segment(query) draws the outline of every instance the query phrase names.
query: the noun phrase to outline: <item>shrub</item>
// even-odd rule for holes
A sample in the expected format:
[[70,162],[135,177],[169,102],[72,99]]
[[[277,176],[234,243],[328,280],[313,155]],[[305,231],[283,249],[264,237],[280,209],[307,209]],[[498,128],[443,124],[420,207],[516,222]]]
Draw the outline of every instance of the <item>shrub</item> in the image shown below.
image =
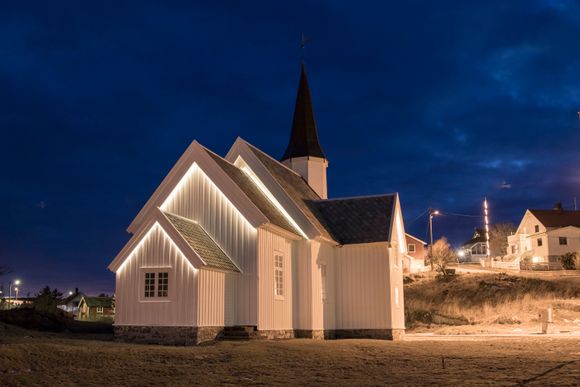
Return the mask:
[[578,253],[572,252],[568,252],[559,257],[559,260],[565,270],[572,270],[576,269],[576,262]]
[[439,273],[443,275],[447,275],[447,266],[456,260],[456,256],[454,251],[451,247],[446,238],[442,237],[433,244],[431,248],[431,255],[430,257],[431,263]]

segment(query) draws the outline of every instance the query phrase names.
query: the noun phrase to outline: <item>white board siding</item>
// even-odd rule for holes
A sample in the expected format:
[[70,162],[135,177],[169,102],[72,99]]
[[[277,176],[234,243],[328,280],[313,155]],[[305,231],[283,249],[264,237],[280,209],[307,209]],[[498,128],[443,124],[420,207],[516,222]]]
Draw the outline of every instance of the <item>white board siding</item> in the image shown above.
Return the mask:
[[[315,271],[318,284],[318,288],[315,296],[320,302],[321,307],[318,319],[313,321],[314,329],[334,329],[336,325],[336,295],[335,291],[336,281],[335,283],[336,273],[335,260],[334,256],[335,248],[327,243],[320,243],[318,248],[313,250],[313,256],[315,264]],[[327,287],[327,297],[326,301],[322,301],[322,280],[321,265],[326,265]]]
[[179,185],[179,189],[161,206],[163,210],[197,221],[225,252],[230,257],[234,260],[242,272],[234,282],[235,290],[231,291],[236,296],[235,309],[235,323],[241,325],[257,325],[256,246],[257,232],[200,168],[196,166],[187,174]]
[[235,288],[237,275],[212,270],[202,269],[199,272],[198,291],[199,297],[198,301],[197,326],[231,326],[235,325]]
[[[392,328],[390,320],[391,316],[390,307],[391,300],[388,249],[386,243],[377,243],[373,244],[349,245],[336,249],[336,305],[336,329],[387,329]],[[399,292],[402,296],[402,287]]]
[[[292,270],[293,266],[292,245],[291,241],[285,238],[264,229],[258,229],[258,260],[259,274],[258,283],[259,291],[258,306],[258,330],[272,330],[293,329],[293,285]],[[284,257],[284,295],[283,299],[277,299],[274,294],[274,256],[277,252],[282,253]]]
[[[196,321],[196,299],[198,270],[194,269],[158,224],[154,224],[141,242],[116,273],[116,306],[115,325],[164,326],[194,326]],[[142,277],[143,268],[170,268],[169,296],[167,301],[142,301],[142,292],[144,292],[144,285]]]

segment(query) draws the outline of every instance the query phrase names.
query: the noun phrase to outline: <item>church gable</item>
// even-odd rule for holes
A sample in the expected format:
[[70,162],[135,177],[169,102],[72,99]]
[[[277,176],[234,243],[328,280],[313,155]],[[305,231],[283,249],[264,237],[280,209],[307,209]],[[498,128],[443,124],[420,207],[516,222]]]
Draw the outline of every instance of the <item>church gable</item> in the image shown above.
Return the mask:
[[197,220],[199,220],[188,214],[195,209],[190,207],[189,192],[195,192],[202,183],[216,194],[215,195],[225,198],[243,217],[252,227],[256,228],[263,224],[268,222],[268,219],[247,196],[215,162],[209,155],[206,149],[194,140],[192,143],[167,175],[129,226],[128,231],[134,233],[147,218],[152,211],[158,207],[166,211]]

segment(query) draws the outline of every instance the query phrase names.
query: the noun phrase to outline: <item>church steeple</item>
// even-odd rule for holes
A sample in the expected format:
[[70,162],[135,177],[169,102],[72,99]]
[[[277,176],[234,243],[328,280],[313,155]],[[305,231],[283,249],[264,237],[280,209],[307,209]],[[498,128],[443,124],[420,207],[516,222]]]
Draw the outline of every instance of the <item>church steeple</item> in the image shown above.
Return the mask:
[[302,62],[300,80],[297,95],[290,139],[286,150],[281,160],[287,166],[302,176],[308,183],[313,190],[323,199],[328,198],[327,191],[326,170],[328,166],[328,162],[319,142],[312,104],[311,96],[306,75],[304,63]]
[[304,63],[302,62],[300,78],[295,107],[290,139],[286,150],[281,160],[284,161],[292,158],[303,157],[318,157],[326,160],[325,155],[319,142],[316,124],[313,109],[311,95],[309,87]]

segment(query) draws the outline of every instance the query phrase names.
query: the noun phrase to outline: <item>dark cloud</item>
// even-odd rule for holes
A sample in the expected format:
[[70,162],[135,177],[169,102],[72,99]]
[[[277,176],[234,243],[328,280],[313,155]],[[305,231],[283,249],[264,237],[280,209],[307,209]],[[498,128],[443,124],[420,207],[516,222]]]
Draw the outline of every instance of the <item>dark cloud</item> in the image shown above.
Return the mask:
[[[576,1],[557,0],[464,2],[452,0],[395,2],[295,2],[282,4],[272,2],[142,3],[132,5],[115,3],[8,3],[0,5],[0,168],[3,184],[0,194],[0,260],[25,279],[31,290],[46,283],[65,288],[80,286],[96,291],[112,290],[113,276],[104,269],[129,236],[123,230],[193,138],[224,155],[238,134],[275,156],[282,154],[288,138],[301,54],[298,45],[301,31],[314,39],[305,52],[322,144],[330,160],[329,189],[332,197],[400,191],[409,230],[426,239],[426,217],[417,217],[432,205],[448,213],[479,214],[484,195],[490,199],[492,220],[517,222],[526,207],[548,208],[557,200],[570,207],[574,196],[580,197],[580,127],[576,112],[580,106],[580,7]],[[468,237],[479,218],[443,216],[436,220],[436,235],[447,234],[455,244]],[[506,181],[512,188],[500,188]]]

